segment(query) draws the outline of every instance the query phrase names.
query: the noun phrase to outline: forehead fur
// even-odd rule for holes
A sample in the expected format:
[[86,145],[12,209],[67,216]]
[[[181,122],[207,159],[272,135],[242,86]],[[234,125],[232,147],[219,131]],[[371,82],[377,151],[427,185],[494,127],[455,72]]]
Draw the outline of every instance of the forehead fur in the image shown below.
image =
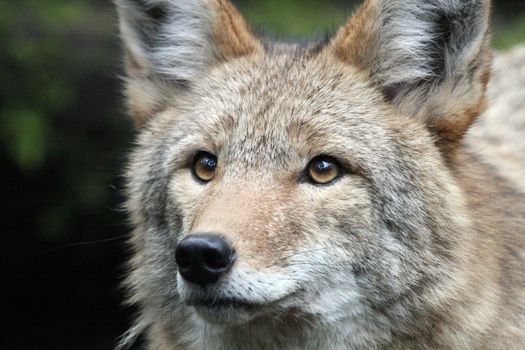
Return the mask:
[[[327,154],[344,158],[354,154],[357,161],[364,148],[389,153],[385,138],[394,138],[392,126],[404,124],[404,120],[395,116],[378,91],[368,83],[367,79],[359,70],[328,55],[321,54],[313,56],[309,50],[300,55],[292,49],[286,50],[280,49],[278,53],[250,56],[238,59],[214,69],[182,100],[177,100],[178,106],[166,115],[179,115],[175,121],[177,132],[186,135],[192,135],[194,142],[211,152],[226,152],[223,156],[233,158],[242,156],[248,162],[264,162],[270,160],[286,162],[295,154],[303,158],[310,158],[320,154]],[[264,157],[254,157],[255,153],[264,154]],[[382,138],[381,144],[375,141]]]

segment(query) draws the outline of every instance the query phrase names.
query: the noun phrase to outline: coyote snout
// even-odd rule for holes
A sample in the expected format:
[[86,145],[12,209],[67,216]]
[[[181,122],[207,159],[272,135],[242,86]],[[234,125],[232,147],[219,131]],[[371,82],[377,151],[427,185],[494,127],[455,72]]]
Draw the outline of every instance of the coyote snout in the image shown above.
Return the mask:
[[[183,302],[194,307],[198,315],[210,322],[218,324],[242,324],[262,314],[277,310],[286,311],[299,289],[297,275],[290,268],[292,264],[290,258],[298,254],[295,250],[301,242],[299,238],[302,232],[298,223],[294,222],[293,217],[302,217],[297,211],[301,206],[291,205],[292,197],[279,187],[269,189],[259,183],[245,181],[243,188],[229,188],[223,184],[234,180],[224,175],[217,183],[218,190],[209,189],[214,193],[213,198],[206,197],[199,208],[193,212],[187,235],[181,237],[177,244],[175,255],[179,275],[177,288]],[[295,211],[295,215],[290,215],[291,210]]]

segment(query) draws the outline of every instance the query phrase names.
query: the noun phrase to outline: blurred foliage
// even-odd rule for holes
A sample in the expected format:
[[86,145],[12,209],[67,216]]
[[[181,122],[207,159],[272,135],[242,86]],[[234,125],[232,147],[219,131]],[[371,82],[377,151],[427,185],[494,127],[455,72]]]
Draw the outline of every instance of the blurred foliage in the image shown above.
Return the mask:
[[500,18],[496,18],[494,22],[495,32],[493,40],[494,47],[501,50],[505,50],[525,41],[525,12],[515,18],[506,18],[506,21]]
[[[7,224],[6,236],[12,238],[12,242],[21,242],[20,237],[28,239],[36,238],[45,242],[77,241],[108,237],[125,230],[121,226],[117,231],[113,225],[124,221],[123,215],[117,212],[119,204],[119,177],[132,136],[131,124],[123,114],[122,101],[119,91],[120,55],[116,18],[111,0],[19,0],[0,2],[0,137],[1,196],[5,202],[3,214],[17,224]],[[298,38],[306,36],[319,36],[336,29],[343,24],[358,2],[346,0],[240,0],[235,2],[256,29],[278,38]],[[525,1],[496,0],[495,24],[496,28],[495,43],[498,48],[508,48],[525,39]]]
[[[112,192],[109,186],[116,181],[117,168],[131,130],[121,112],[117,78],[119,49],[113,10],[110,1],[52,0],[0,1],[0,37],[2,41],[0,56],[0,163],[2,170],[1,186],[3,200],[10,200],[4,207],[3,215],[8,219],[6,236],[19,243],[32,236],[40,240],[62,241],[95,238],[113,235],[112,229],[101,231],[89,224],[95,222],[111,224],[116,219],[111,209],[116,206],[111,199]],[[16,224],[9,224],[9,220],[18,220]]]
[[248,21],[256,31],[262,31],[283,38],[297,38],[314,37],[322,35],[332,32],[345,22],[358,2],[349,0],[344,1],[298,0],[249,0],[237,2],[242,13],[246,16]]

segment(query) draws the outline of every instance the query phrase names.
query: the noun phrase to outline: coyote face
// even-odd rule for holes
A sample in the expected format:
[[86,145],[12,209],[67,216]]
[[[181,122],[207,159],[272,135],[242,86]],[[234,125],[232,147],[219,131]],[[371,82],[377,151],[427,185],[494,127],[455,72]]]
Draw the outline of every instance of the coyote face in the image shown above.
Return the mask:
[[[490,65],[487,33],[488,1],[368,1],[330,42],[301,46],[265,43],[251,35],[244,20],[227,1],[117,0],[126,52],[128,106],[142,132],[128,168],[128,207],[135,229],[131,242],[134,250],[130,274],[131,302],[141,305],[141,317],[124,342],[131,342],[136,335],[147,330],[150,349],[242,349],[443,348],[478,348],[498,314],[501,300],[496,269],[501,251],[490,246],[493,236],[476,237],[480,232],[458,168],[470,159],[461,138],[482,109]],[[481,255],[485,266],[474,266]]]

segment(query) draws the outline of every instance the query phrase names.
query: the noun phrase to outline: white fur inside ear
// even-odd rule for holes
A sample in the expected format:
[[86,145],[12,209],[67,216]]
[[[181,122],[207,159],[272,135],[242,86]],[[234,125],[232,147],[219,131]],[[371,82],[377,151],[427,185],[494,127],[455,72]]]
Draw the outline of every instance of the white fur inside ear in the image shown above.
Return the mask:
[[[209,0],[116,0],[120,19],[120,29],[123,40],[134,61],[149,74],[153,73],[161,76],[165,79],[178,82],[190,82],[198,78],[211,63],[215,55],[215,51],[212,40],[214,17],[214,10]],[[153,18],[148,11],[155,8],[160,9],[164,15],[160,18]]]
[[[377,69],[379,76],[379,80],[386,84],[394,84],[401,81],[407,81],[424,78],[429,75],[427,64],[427,55],[424,43],[429,42],[432,38],[430,24],[423,21],[419,18],[417,4],[413,2],[413,6],[401,7],[395,6],[395,4],[387,5],[388,9],[382,14],[385,18],[380,18],[379,22],[385,22],[385,27],[381,28],[382,36],[378,45],[379,49],[377,61],[379,65]],[[396,18],[396,21],[385,17],[387,16]]]
[[172,1],[173,8],[168,19],[168,24],[163,27],[160,40],[163,44],[155,49],[153,55],[154,61],[157,65],[159,73],[185,81],[192,81],[208,67],[212,63],[215,54],[213,42],[212,43],[214,17],[208,1],[200,0],[196,1]]
[[[489,4],[484,0],[440,0],[436,1],[424,0],[384,0],[380,2],[379,16],[376,20],[377,40],[374,44],[377,49],[375,52],[373,72],[378,80],[383,86],[394,86],[407,82],[430,81],[438,75],[446,77],[463,72],[458,72],[478,53],[488,28]],[[438,71],[435,67],[442,64]]]

